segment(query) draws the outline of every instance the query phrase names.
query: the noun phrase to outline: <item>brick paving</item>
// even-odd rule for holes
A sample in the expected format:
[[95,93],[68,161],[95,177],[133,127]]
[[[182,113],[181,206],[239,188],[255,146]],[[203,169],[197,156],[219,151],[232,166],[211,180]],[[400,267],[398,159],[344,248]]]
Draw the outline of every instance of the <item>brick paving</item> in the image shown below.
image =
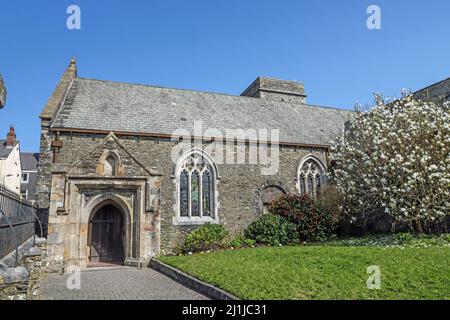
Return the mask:
[[69,290],[66,285],[67,280],[70,275],[47,274],[42,278],[41,287],[41,299],[48,300],[202,300],[208,298],[196,292],[189,289],[154,270],[147,268],[140,270],[130,267],[108,267],[106,268],[94,268],[81,271],[81,289],[75,289]]

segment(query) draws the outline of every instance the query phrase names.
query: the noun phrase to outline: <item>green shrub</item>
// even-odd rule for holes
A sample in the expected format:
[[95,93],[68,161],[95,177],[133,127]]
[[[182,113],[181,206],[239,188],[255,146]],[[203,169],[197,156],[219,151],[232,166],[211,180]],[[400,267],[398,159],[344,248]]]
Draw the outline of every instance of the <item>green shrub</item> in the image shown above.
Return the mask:
[[256,240],[247,238],[243,240],[243,242],[244,246],[248,247],[252,247],[256,244]]
[[223,241],[228,235],[228,231],[222,225],[216,224],[206,224],[190,232],[186,237],[184,242],[182,246],[182,251],[185,253],[193,252],[197,252],[216,249],[223,245]]
[[258,243],[275,246],[282,244],[291,244],[299,241],[295,225],[288,221],[283,217],[271,214],[265,214],[250,224],[245,230],[245,237]]
[[271,213],[285,218],[296,226],[298,236],[301,241],[323,241],[330,238],[333,234],[337,226],[338,220],[336,217],[338,213],[332,211],[310,197],[306,194],[303,195],[289,194],[287,195],[283,195],[271,203],[268,208]]
[[238,236],[232,239],[227,243],[227,247],[237,248],[246,247],[251,247],[255,245],[256,243],[256,241],[252,239],[247,239],[242,237],[242,236]]
[[240,236],[233,238],[232,240],[228,242],[228,247],[238,248],[243,246],[244,244],[244,239]]
[[408,243],[414,240],[415,238],[413,234],[409,233],[397,233],[392,236],[393,240],[396,241],[401,244],[406,243]]

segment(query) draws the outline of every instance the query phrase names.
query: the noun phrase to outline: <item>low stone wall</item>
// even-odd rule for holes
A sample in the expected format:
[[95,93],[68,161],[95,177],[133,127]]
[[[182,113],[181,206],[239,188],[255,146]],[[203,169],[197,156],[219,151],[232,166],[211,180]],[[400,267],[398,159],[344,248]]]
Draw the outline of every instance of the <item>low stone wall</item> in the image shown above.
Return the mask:
[[[38,299],[39,295],[40,279],[42,259],[45,249],[45,239],[36,239],[35,247],[30,247],[22,254],[19,262],[19,266],[16,267],[0,268],[0,300],[31,300]],[[2,265],[6,265],[4,261]]]
[[28,280],[27,297],[28,300],[34,300],[39,298],[40,281],[42,261],[43,252],[40,247],[35,247],[30,249],[30,251],[24,256],[23,263],[24,267],[28,270],[29,274]]
[[210,298],[216,300],[240,300],[237,297],[227,292],[208,283],[204,282],[181,271],[160,261],[155,259],[150,259],[149,267],[169,277],[185,286]]
[[4,257],[0,259],[0,268],[11,268],[16,267],[15,262],[21,260],[25,253],[27,253],[30,248],[34,246],[35,242],[35,241],[34,237],[31,237],[21,245],[19,247],[17,251],[15,250],[10,253]]
[[25,267],[15,267],[17,268],[0,269],[0,300],[24,300],[27,298],[29,273]]

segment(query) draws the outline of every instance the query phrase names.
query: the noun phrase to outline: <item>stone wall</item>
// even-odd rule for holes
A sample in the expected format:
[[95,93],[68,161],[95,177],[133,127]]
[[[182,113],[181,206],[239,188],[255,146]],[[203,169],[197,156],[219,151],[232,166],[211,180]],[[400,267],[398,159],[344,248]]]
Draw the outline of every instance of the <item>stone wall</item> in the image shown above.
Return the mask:
[[51,168],[53,160],[53,152],[51,146],[51,142],[54,136],[48,131],[48,127],[41,127],[40,141],[39,164],[38,168],[36,192],[35,199],[30,200],[35,200],[38,207],[38,216],[42,224],[44,235],[45,237],[47,234],[47,230],[48,214],[50,190],[51,178]]
[[[248,164],[219,164],[218,197],[219,207],[218,212],[220,223],[224,225],[233,233],[241,233],[246,226],[261,214],[261,192],[264,187],[270,185],[277,185],[282,187],[285,192],[298,192],[297,185],[297,174],[298,166],[302,158],[310,154],[321,160],[325,167],[327,166],[327,149],[308,147],[281,147],[280,154],[280,164],[278,173],[271,176],[263,176],[260,172],[261,166]],[[146,167],[156,170],[161,175],[160,188],[160,238],[161,252],[164,254],[172,252],[183,239],[186,233],[195,227],[189,226],[175,226],[172,219],[176,214],[176,187],[173,175],[175,166],[171,160],[171,152],[176,143],[153,138],[121,137],[120,142],[126,150],[136,157]],[[105,135],[69,134],[61,133],[59,138],[63,146],[59,151],[56,164],[64,164],[73,163],[80,159],[81,155],[85,154],[100,144],[105,140]],[[41,204],[46,205],[48,197],[49,184],[41,186]],[[49,174],[47,167],[50,162],[44,158],[44,162],[40,172],[43,181],[47,181]],[[92,174],[95,175],[95,161],[92,161],[91,167]],[[127,172],[127,162],[123,171]]]
[[40,290],[41,262],[44,255],[46,246],[45,239],[37,239],[35,247],[28,248],[21,258],[17,267],[4,268],[0,268],[0,300],[34,300],[39,298]]
[[430,100],[435,102],[450,101],[450,78],[446,78],[448,79],[442,81],[420,90],[414,93],[414,97],[418,99],[426,101]]
[[39,156],[39,162],[36,193],[35,199],[39,209],[38,216],[43,223],[44,234],[47,234],[47,222],[49,203],[51,172],[51,166],[55,154],[58,150],[57,146],[52,146],[52,142],[54,138],[54,134],[49,129],[54,118],[59,110],[60,106],[71,86],[73,81],[77,74],[76,60],[72,59],[68,67],[63,74],[59,82],[40,115],[41,123],[40,145]]
[[35,300],[39,298],[40,290],[40,281],[42,266],[42,260],[44,253],[41,246],[32,248],[24,257],[22,264],[29,272],[27,294],[27,300]]
[[26,300],[28,292],[28,284],[29,274],[28,270],[24,267],[17,267],[4,270],[0,269],[0,300]]
[[259,77],[240,95],[245,96],[252,97],[270,100],[294,103],[298,103],[302,104],[306,103],[306,98],[307,96],[304,89],[304,84],[294,81],[275,79],[269,78]]

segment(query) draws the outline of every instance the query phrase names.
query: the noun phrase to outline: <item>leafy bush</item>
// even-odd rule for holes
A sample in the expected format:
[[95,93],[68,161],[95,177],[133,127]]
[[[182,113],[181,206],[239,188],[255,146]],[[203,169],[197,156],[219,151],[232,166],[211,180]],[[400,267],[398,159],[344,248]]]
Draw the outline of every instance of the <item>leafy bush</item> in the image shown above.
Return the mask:
[[245,238],[243,242],[243,245],[247,247],[251,247],[255,246],[256,242],[256,240],[247,238]]
[[228,242],[227,245],[229,247],[236,248],[247,247],[251,247],[255,245],[256,241],[252,239],[248,239],[244,238],[241,236],[237,236]]
[[287,194],[289,195],[283,195],[271,203],[268,208],[271,213],[285,218],[296,226],[298,236],[301,241],[322,241],[327,239],[332,236],[337,226],[339,213],[332,212],[331,210],[321,205],[320,202],[316,201],[307,195]]
[[365,225],[369,219],[377,219],[383,213],[390,215],[396,223],[408,223],[418,233],[426,232],[429,225],[443,220],[450,210],[450,191],[449,187],[450,179],[450,103],[441,101],[435,102],[419,101],[409,94],[394,102],[388,103],[377,95],[377,106],[366,112],[354,112],[344,134],[335,145],[332,151],[332,162],[336,164],[333,169],[333,178],[339,190],[345,197],[345,211],[354,224]]
[[296,229],[296,226],[282,217],[271,214],[265,214],[250,224],[245,230],[245,237],[255,241],[258,243],[275,246],[282,244],[290,244],[298,242],[298,237]]
[[228,242],[227,246],[229,247],[238,248],[243,246],[243,241],[242,237],[237,237]]
[[193,252],[197,252],[216,249],[222,246],[224,239],[228,236],[228,231],[222,225],[216,224],[206,224],[190,232],[186,237],[184,242],[182,246],[182,251],[186,253]]

